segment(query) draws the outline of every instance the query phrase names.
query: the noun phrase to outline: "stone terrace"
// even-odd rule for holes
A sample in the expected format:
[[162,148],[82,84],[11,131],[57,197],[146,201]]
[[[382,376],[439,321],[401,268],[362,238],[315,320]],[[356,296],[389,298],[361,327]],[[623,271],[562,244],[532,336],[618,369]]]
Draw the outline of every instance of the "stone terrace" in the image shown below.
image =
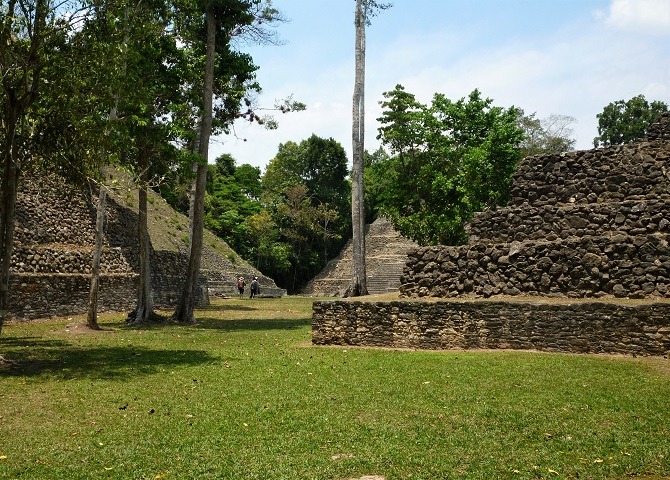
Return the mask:
[[[532,348],[561,351],[659,354],[670,350],[670,214],[670,112],[651,128],[647,140],[622,146],[525,158],[513,178],[509,207],[478,214],[469,227],[470,243],[457,247],[441,246],[419,248],[410,253],[402,279],[401,294],[409,302],[394,302],[391,309],[380,303],[371,311],[356,303],[314,306],[313,343],[344,343],[437,348],[482,346],[488,348]],[[548,297],[582,300],[543,307]],[[631,306],[616,304],[618,298],[638,299],[642,302]],[[410,299],[433,298],[441,307],[430,306]],[[383,310],[394,312],[382,320],[376,312]],[[500,302],[485,302],[486,297]]]
[[[83,313],[87,310],[93,249],[95,238],[95,209],[90,197],[70,186],[61,178],[47,174],[21,182],[17,198],[15,239],[10,272],[10,314],[16,318],[26,319]],[[124,205],[122,197],[107,198],[105,236],[102,253],[99,310],[130,311],[136,306],[139,251],[137,244],[138,218],[136,208]],[[155,247],[151,252],[152,282],[155,305],[165,307],[173,306],[178,299],[187,265],[186,248],[175,231],[185,232],[188,219],[170,209],[160,197],[150,192],[150,236]],[[230,259],[215,252],[210,244],[216,241],[206,232],[208,240],[204,246],[200,285],[199,304],[208,304],[208,287],[214,289],[213,294],[236,295],[235,281],[238,275],[260,276],[263,293],[281,295],[286,291],[278,289],[274,282],[240,259],[234,265]],[[158,240],[158,222],[168,222],[174,234],[170,239],[177,245],[167,248],[165,240]],[[169,230],[163,224],[162,231]]]

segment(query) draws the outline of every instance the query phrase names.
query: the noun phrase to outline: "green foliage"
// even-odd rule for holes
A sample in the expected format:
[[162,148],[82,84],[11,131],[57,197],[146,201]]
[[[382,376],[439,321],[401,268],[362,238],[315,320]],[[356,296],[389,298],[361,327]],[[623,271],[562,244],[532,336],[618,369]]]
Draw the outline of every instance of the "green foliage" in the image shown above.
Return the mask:
[[277,234],[271,237],[277,240],[262,247],[258,245],[259,258],[269,262],[266,269],[260,261],[258,265],[281,286],[294,292],[324,267],[330,256],[337,254],[342,246],[350,228],[349,199],[350,186],[347,180],[347,159],[343,147],[333,139],[325,139],[313,135],[300,143],[290,142],[280,145],[278,153],[268,166],[262,180],[263,190],[263,202],[267,207],[269,216],[277,229]]
[[643,95],[639,95],[627,101],[619,100],[611,103],[604,107],[603,112],[597,115],[599,136],[594,139],[594,146],[598,147],[622,144],[641,139],[645,137],[648,127],[664,112],[668,110],[668,106],[665,102],[659,101],[648,102]]
[[440,93],[435,94],[430,107],[421,104],[399,84],[393,91],[385,93],[384,110],[378,137],[391,151],[392,157],[371,164],[367,174],[371,184],[368,188],[380,213],[388,217],[400,232],[422,244],[459,244],[466,240],[464,226],[475,212],[505,204],[509,191],[509,182],[520,157],[519,146],[523,138],[523,132],[517,125],[518,110],[513,107],[506,109],[493,106],[491,99],[483,98],[477,89],[466,98],[453,102]]
[[[209,165],[209,170],[205,208],[205,226],[227,242],[230,247],[243,257],[247,255],[251,247],[250,234],[244,221],[247,218],[258,213],[262,208],[259,200],[248,193],[252,192],[257,195],[261,188],[260,179],[260,169],[247,165],[236,167],[234,159],[228,155],[223,155],[216,160],[216,165]],[[238,168],[243,171],[238,174]]]

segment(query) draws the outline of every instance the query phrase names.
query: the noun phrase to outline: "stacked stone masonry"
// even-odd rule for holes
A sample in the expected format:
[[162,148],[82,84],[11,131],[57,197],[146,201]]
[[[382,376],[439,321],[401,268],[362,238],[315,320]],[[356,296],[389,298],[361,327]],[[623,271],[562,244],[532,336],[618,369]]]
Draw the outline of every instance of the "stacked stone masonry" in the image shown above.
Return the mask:
[[[64,180],[52,174],[21,181],[17,199],[15,237],[10,273],[9,313],[15,319],[28,319],[85,313],[88,305],[93,248],[95,241],[95,200],[68,185]],[[98,311],[129,311],[135,308],[138,284],[139,250],[137,243],[137,214],[111,198],[107,198],[106,223],[101,262],[101,279]],[[188,259],[185,251],[152,250],[151,257],[153,298],[156,307],[173,307],[180,296]],[[226,279],[225,294],[237,293],[234,284],[238,274],[250,277],[261,274],[244,262],[237,269],[205,247],[203,254],[204,262],[211,270],[202,270],[198,283],[197,303],[202,306],[209,303],[208,274],[216,280]],[[268,290],[280,295],[286,292],[278,288],[271,279],[263,277]]]
[[533,295],[559,297],[590,297],[669,298],[670,292],[670,142],[661,139],[599,149],[554,155],[529,157],[523,160],[514,176],[509,207],[477,214],[469,227],[470,244],[457,247],[442,246],[421,248],[411,253],[403,275],[401,293],[408,297],[488,297],[498,295]]
[[469,244],[457,247],[447,246],[425,247],[413,250],[404,269],[400,291],[407,301],[366,303],[341,301],[315,303],[313,319],[313,340],[315,344],[368,345],[417,348],[514,348],[587,353],[613,353],[659,355],[670,353],[670,127],[670,111],[650,128],[648,139],[629,145],[524,158],[514,176],[509,207],[477,214],[469,226]]
[[375,302],[323,301],[314,303],[312,339],[316,345],[341,345],[431,349],[516,349],[579,353],[598,353],[640,355],[663,355],[670,351],[670,304],[644,303],[629,305],[596,302],[563,304],[499,301]]

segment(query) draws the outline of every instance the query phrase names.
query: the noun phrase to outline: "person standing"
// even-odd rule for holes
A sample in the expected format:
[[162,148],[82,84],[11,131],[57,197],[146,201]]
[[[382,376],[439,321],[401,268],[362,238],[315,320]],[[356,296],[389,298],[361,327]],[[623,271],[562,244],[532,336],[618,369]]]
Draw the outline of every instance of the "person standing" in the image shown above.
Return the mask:
[[254,278],[251,283],[250,292],[250,298],[254,298],[253,297],[258,295],[259,293],[259,286],[258,277],[254,277]]
[[237,281],[237,286],[240,298],[241,297],[242,297],[244,293],[244,289],[246,284],[244,279],[245,278],[241,276]]

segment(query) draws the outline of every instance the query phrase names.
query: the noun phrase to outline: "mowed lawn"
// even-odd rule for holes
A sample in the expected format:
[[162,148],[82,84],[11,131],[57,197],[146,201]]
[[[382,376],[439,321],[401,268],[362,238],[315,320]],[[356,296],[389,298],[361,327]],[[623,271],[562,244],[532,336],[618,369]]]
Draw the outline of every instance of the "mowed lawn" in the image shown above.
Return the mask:
[[289,297],[281,299],[225,299],[197,312],[197,325],[185,326],[171,324],[138,329],[124,327],[122,315],[102,315],[103,332],[88,332],[81,317],[5,325],[0,338],[0,354],[14,363],[0,367],[0,479],[347,479],[373,475],[387,479],[551,479],[572,478],[589,479],[670,478],[670,359],[499,351],[414,351],[311,346],[311,298]]

